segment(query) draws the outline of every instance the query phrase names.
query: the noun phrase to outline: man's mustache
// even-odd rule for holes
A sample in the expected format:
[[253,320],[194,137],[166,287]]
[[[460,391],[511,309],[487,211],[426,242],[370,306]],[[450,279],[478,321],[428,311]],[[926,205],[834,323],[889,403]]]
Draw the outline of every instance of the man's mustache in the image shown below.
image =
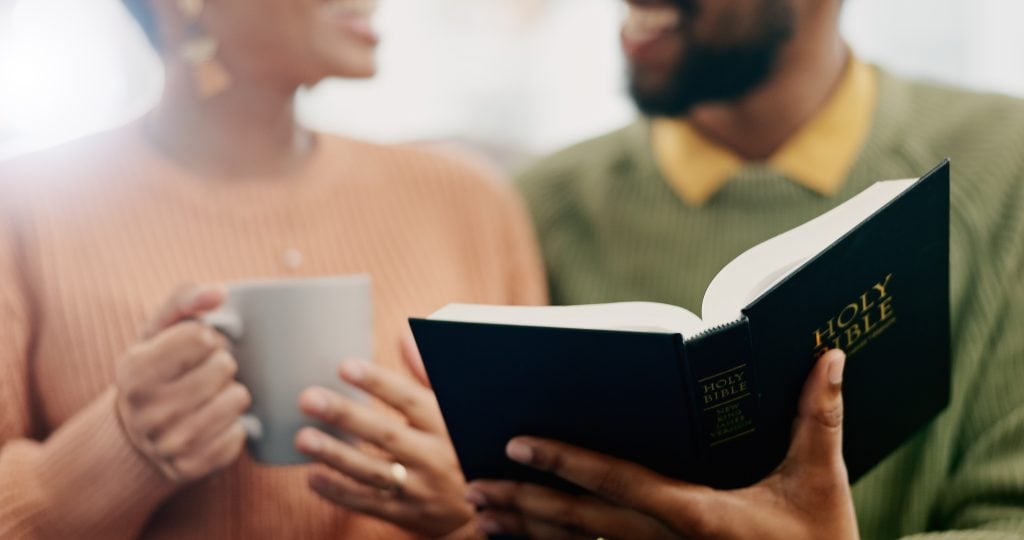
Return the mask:
[[669,5],[678,9],[686,15],[690,16],[699,11],[698,0],[626,0],[630,3],[639,6],[656,6]]
[[[688,17],[691,17],[699,11],[698,0],[668,0],[668,3],[679,9],[682,13]],[[716,2],[721,0],[712,0]]]

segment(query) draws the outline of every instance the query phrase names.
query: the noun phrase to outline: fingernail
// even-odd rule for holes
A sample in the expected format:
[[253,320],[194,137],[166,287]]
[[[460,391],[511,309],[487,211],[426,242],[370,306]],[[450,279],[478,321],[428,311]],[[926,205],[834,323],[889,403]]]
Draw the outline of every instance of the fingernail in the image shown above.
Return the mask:
[[350,380],[354,381],[358,381],[363,379],[365,375],[365,368],[361,361],[351,360],[344,363],[341,368],[343,375]]
[[486,506],[487,503],[486,498],[483,493],[473,488],[469,488],[466,493],[465,500],[477,507],[481,507]]
[[484,517],[477,518],[479,523],[479,528],[483,533],[488,534],[499,534],[502,532],[502,528],[500,524],[496,521],[492,519]]
[[837,386],[843,383],[843,375],[846,357],[845,352],[838,350],[833,354],[833,358],[828,367],[828,377],[830,384]]
[[506,448],[506,452],[509,458],[520,463],[528,464],[532,462],[534,454],[533,448],[519,441],[514,440],[509,442]]
[[225,295],[223,286],[213,285],[198,285],[182,300],[182,307],[190,309],[198,304],[204,299],[215,294]]
[[318,435],[309,431],[304,431],[301,436],[300,441],[301,445],[307,450],[313,452],[320,452],[323,447],[323,443],[322,438]]
[[307,393],[306,398],[306,405],[316,413],[322,413],[326,411],[328,407],[328,401],[325,395],[320,390],[312,390]]

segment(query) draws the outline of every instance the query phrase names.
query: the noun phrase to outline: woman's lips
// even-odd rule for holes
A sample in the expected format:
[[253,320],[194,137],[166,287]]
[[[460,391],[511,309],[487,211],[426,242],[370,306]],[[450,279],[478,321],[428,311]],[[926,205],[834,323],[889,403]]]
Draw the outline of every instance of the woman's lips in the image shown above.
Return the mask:
[[371,45],[376,45],[379,41],[379,35],[373,24],[373,17],[377,11],[378,0],[325,0],[324,7],[328,16],[347,31],[351,35]]

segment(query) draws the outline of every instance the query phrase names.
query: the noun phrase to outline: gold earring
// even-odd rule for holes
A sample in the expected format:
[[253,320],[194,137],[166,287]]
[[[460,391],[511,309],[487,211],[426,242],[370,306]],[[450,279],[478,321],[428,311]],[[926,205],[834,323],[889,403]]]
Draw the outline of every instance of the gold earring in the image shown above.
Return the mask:
[[200,23],[200,18],[204,8],[204,0],[178,0],[179,12],[188,20],[187,39],[181,47],[180,52],[182,59],[193,68],[193,81],[197,91],[202,98],[209,99],[222,93],[228,89],[232,82],[231,77],[222,64],[215,58],[219,45],[216,39],[211,37],[206,34]]

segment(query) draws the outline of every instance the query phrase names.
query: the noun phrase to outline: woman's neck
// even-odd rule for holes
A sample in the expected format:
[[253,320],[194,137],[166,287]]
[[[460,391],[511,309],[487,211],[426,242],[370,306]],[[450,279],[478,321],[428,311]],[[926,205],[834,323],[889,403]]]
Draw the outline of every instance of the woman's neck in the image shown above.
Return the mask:
[[145,121],[146,133],[153,143],[172,159],[203,176],[230,177],[274,177],[284,175],[301,167],[313,150],[314,138],[310,132],[295,123],[294,88],[273,88],[256,84],[235,84],[221,95],[208,99],[199,98],[189,86],[169,72],[163,99]]

